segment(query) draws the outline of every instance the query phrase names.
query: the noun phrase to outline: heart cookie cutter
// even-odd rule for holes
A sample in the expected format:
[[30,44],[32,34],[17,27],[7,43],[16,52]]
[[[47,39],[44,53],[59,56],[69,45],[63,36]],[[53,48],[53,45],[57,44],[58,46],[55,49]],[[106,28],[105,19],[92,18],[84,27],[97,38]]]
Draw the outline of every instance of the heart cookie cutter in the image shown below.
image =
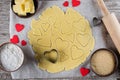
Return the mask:
[[[55,49],[53,49],[49,51],[44,51],[44,53],[43,54],[45,59],[53,63],[56,63],[58,59],[58,57],[59,55],[57,50]],[[51,54],[54,53],[53,55],[55,56],[53,57],[49,55]]]

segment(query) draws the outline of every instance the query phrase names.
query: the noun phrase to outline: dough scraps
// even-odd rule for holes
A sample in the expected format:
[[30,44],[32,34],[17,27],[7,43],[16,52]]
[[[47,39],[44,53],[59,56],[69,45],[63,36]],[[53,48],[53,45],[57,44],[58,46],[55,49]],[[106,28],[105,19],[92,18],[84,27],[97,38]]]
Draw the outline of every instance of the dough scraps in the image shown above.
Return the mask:
[[[28,33],[28,35],[29,41],[35,53],[35,58],[38,62],[38,67],[43,70],[45,70],[51,73],[54,73],[66,70],[70,70],[73,69],[83,63],[89,55],[91,51],[92,50],[93,50],[95,42],[92,33],[88,20],[86,19],[78,13],[78,12],[71,8],[68,8],[66,12],[62,11],[59,7],[55,6],[51,6],[53,7],[48,8],[41,14],[37,20],[33,19],[31,23],[31,29]],[[49,52],[47,54],[52,55],[54,53],[49,51],[51,51],[53,49],[57,50],[58,54],[57,61],[54,63],[51,62],[47,59],[45,57],[44,52]],[[57,55],[54,54],[55,56],[50,56],[50,59],[53,57],[52,61],[53,60],[55,60]],[[49,56],[47,55],[47,58],[49,58]]]

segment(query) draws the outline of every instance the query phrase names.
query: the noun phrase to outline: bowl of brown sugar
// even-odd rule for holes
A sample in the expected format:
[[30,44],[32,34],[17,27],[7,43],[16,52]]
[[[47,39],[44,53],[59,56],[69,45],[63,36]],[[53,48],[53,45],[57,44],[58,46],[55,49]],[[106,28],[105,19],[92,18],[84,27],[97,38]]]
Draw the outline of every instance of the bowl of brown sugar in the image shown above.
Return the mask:
[[93,72],[99,76],[103,77],[108,76],[114,73],[116,70],[118,66],[118,59],[115,53],[111,50],[104,48],[100,49],[99,49],[94,52],[91,57],[90,62],[91,68]]

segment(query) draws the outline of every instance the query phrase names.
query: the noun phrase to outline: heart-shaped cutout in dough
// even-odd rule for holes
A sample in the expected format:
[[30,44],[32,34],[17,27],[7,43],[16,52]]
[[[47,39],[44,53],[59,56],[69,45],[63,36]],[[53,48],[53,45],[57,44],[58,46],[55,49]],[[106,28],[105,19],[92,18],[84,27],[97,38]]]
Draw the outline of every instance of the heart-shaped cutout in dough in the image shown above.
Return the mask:
[[42,27],[45,32],[47,31],[50,26],[48,23],[44,23],[43,25],[42,23]]
[[51,62],[54,63],[56,63],[58,58],[58,53],[56,49],[53,49],[49,51],[45,51],[44,54],[45,59],[46,59]]
[[62,38],[57,38],[59,39],[56,39],[56,46],[58,50],[63,50],[67,48],[68,44],[68,42],[64,40],[60,39]]
[[47,34],[43,36],[43,37],[38,39],[37,41],[38,45],[46,47],[51,47],[52,43],[51,45],[51,34],[47,33]]
[[87,46],[88,42],[89,44],[90,39],[90,35],[88,34],[83,34],[85,35],[81,34],[77,34],[77,40],[83,47]]
[[69,25],[66,21],[64,22],[60,25],[64,27],[62,28],[61,29],[62,33],[65,34],[71,34],[72,32],[72,26],[69,22]]
[[41,36],[42,34],[40,30],[41,29],[33,29],[33,35],[37,36]]
[[67,60],[68,58],[69,60],[69,56],[63,52],[60,52],[60,61],[63,62]]
[[77,46],[72,46],[72,50],[71,48],[72,52],[71,50],[72,55],[71,53],[72,59],[76,60],[74,59],[80,59],[81,57],[84,53],[84,51],[83,50],[76,47]]

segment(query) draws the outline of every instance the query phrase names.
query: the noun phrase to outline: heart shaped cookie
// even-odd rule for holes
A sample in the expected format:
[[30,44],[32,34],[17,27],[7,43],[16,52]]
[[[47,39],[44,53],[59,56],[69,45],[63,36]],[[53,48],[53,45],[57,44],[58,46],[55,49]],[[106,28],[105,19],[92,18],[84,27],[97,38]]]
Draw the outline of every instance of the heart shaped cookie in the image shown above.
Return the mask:
[[58,53],[56,49],[53,49],[49,51],[45,51],[44,54],[45,59],[46,59],[51,62],[54,63],[56,63],[58,58]]
[[68,58],[69,60],[69,56],[63,52],[60,52],[60,61],[63,62],[67,60]]
[[67,48],[68,44],[68,42],[64,40],[60,39],[62,38],[57,38],[59,39],[56,39],[56,46],[58,50],[63,50]]
[[77,40],[83,47],[87,46],[88,42],[89,44],[90,39],[90,35],[88,34],[83,34],[85,35],[81,34],[77,34]]
[[40,35],[38,39],[36,39],[38,44],[38,45],[46,47],[51,47],[52,43],[51,42],[51,34],[48,33],[50,32],[46,33],[46,35],[44,35],[41,39]]
[[47,22],[46,24],[42,24],[42,27],[45,32],[47,31],[50,26]]
[[64,22],[60,25],[64,27],[64,28],[61,29],[61,32],[64,34],[71,34],[73,29],[71,24],[66,23],[68,22]]
[[76,47],[77,46],[72,46],[71,50],[73,51],[71,51],[72,55],[71,53],[72,59],[76,60],[74,59],[80,59],[81,57],[84,53],[84,51],[83,50]]

